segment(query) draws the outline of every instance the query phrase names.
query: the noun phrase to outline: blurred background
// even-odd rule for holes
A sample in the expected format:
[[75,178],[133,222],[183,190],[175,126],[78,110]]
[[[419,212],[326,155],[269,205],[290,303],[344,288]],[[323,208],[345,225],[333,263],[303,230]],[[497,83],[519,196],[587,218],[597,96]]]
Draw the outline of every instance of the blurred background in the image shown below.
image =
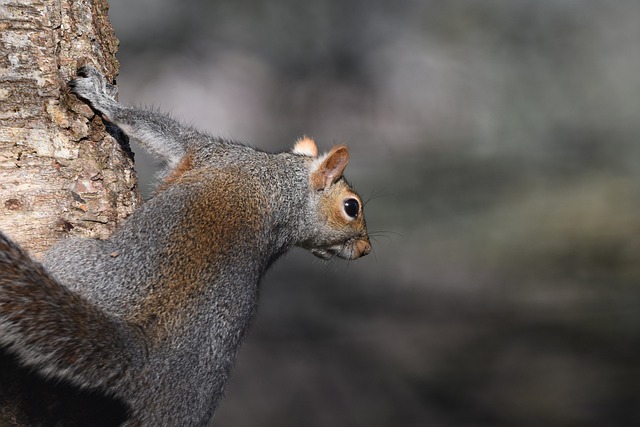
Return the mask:
[[[314,137],[323,151],[338,143],[348,143],[352,157],[346,174],[367,203],[365,210],[375,252],[356,262],[323,263],[304,251],[295,251],[270,271],[263,285],[259,313],[241,352],[215,426],[256,426],[627,426],[640,425],[640,122],[640,3],[634,0],[602,1],[578,0],[453,1],[419,0],[294,1],[111,0],[110,15],[120,41],[120,98],[123,102],[155,106],[203,129],[269,150],[286,150],[302,134]],[[138,150],[136,156],[147,197],[153,181],[150,163]]]

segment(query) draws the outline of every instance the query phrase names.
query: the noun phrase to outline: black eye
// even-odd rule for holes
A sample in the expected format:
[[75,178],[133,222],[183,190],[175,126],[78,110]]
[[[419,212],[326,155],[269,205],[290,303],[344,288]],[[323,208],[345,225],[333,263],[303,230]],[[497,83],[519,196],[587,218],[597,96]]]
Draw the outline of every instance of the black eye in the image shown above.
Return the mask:
[[353,198],[351,198],[344,201],[344,210],[347,215],[352,218],[357,218],[359,211],[359,204],[357,200]]

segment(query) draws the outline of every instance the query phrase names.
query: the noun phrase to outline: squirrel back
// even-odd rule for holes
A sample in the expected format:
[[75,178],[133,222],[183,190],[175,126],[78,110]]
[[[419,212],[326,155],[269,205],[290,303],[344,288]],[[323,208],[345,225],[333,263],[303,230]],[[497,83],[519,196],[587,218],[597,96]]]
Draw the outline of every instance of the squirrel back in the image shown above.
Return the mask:
[[110,122],[163,158],[169,167],[156,195],[133,214],[108,240],[66,239],[46,253],[42,266],[31,260],[7,239],[0,249],[0,347],[16,355],[21,363],[44,375],[116,397],[131,409],[126,425],[207,425],[220,401],[237,349],[255,313],[260,280],[271,264],[292,247],[299,246],[324,259],[339,257],[353,260],[371,251],[360,198],[342,176],[349,157],[346,146],[334,147],[329,153],[319,156],[314,142],[307,137],[298,141],[291,151],[272,154],[205,134],[158,113],[120,105],[113,99],[114,89],[94,68],[84,67],[70,84],[72,91]]

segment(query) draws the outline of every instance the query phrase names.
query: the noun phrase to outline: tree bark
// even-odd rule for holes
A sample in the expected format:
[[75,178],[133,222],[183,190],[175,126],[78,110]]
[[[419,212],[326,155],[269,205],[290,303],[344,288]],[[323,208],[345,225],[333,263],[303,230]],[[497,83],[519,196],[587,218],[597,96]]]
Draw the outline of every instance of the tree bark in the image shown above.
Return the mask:
[[[106,238],[140,203],[132,156],[127,145],[113,138],[93,111],[68,91],[66,84],[75,74],[78,67],[90,63],[112,79],[117,75],[119,65],[115,57],[118,43],[108,19],[107,0],[0,0],[0,229],[37,257],[59,239],[68,235]],[[118,425],[126,416],[127,408],[119,401],[56,381],[49,381],[20,366],[13,356],[0,349],[0,426],[89,425]]]
[[108,19],[108,5],[106,0],[0,0],[0,212],[0,229],[37,257],[65,234],[104,238],[108,236],[120,222],[130,214],[140,201],[131,153],[108,134],[100,118],[68,91],[66,84],[80,66],[91,63],[113,80],[120,66],[115,57],[118,43]]

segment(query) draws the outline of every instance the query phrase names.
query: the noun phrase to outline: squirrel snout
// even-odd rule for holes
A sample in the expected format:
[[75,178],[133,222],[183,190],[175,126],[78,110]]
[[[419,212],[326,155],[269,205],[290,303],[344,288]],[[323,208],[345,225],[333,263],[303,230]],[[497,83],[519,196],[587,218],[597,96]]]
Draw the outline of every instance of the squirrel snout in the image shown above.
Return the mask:
[[354,248],[353,259],[358,258],[366,255],[370,253],[371,249],[371,245],[369,240],[370,239],[366,238],[365,239],[359,240],[355,243]]

